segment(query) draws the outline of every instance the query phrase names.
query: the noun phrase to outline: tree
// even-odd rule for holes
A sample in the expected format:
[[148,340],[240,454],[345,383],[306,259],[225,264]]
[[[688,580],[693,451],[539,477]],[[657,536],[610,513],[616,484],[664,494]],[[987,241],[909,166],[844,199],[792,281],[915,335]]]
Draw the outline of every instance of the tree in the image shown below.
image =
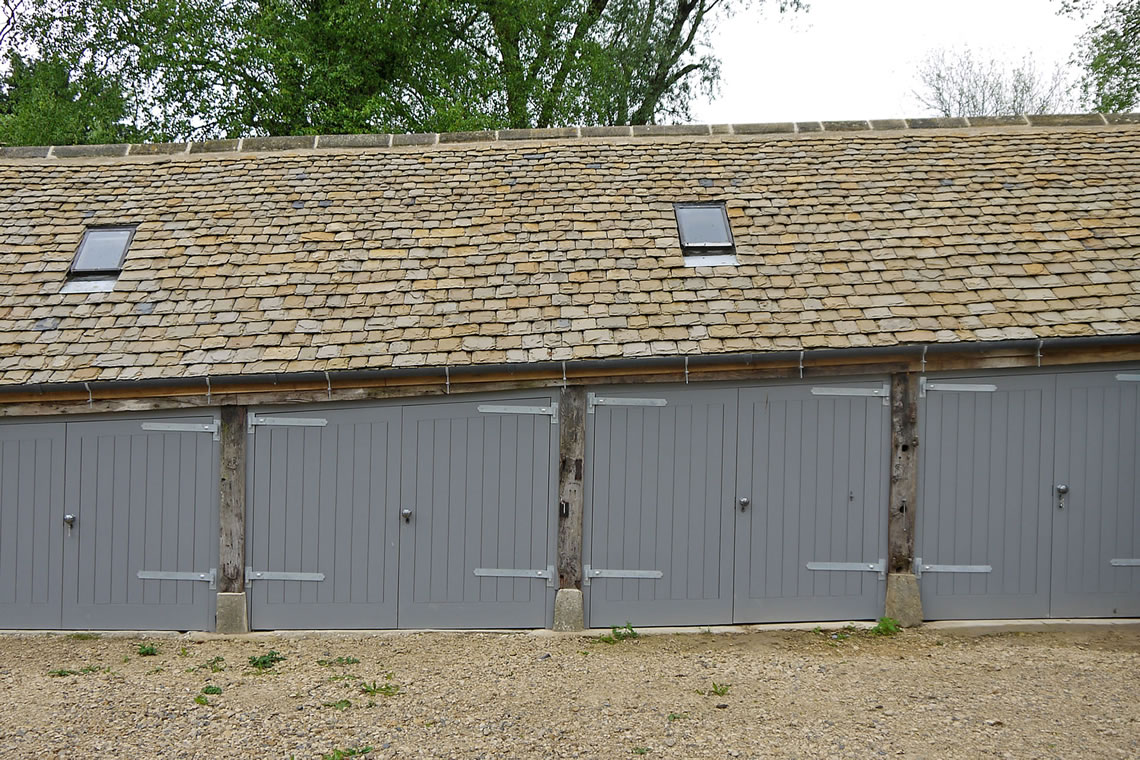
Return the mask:
[[1090,0],[1065,0],[1061,9],[1063,13],[1086,16],[1098,5],[1103,8],[1103,15],[1082,37],[1076,59],[1084,72],[1080,83],[1083,100],[1094,110],[1102,112],[1126,112],[1140,106],[1140,0],[1117,0],[1111,3],[1094,3]]
[[75,76],[66,63],[52,59],[27,60],[14,52],[9,58],[9,73],[0,87],[0,143],[31,144],[110,143],[125,141],[135,136],[132,129],[122,123],[126,113],[126,103],[116,82],[88,72]]
[[917,70],[920,87],[913,93],[919,104],[943,116],[950,117],[1056,113],[1070,108],[1071,102],[1069,95],[1071,88],[1061,67],[1056,67],[1048,74],[1039,72],[1030,54],[1017,63],[1009,64],[994,58],[983,58],[969,49],[954,51],[939,49],[928,54]]
[[[27,0],[33,5],[17,36],[24,48],[121,84],[134,128],[153,139],[193,139],[226,136],[382,131],[434,131],[575,124],[627,124],[686,117],[693,93],[716,87],[718,62],[708,49],[707,35],[714,18],[730,10],[734,0]],[[782,11],[800,9],[802,0],[775,0]]]

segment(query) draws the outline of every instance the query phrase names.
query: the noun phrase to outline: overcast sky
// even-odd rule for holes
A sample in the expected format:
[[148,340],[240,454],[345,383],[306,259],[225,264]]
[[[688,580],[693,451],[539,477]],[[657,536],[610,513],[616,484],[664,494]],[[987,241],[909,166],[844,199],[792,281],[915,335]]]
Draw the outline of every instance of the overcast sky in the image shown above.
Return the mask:
[[903,117],[928,115],[913,97],[915,67],[930,49],[969,46],[975,50],[1016,60],[1031,52],[1040,71],[1051,71],[1054,63],[1066,63],[1088,22],[1057,15],[1058,0],[810,0],[810,11],[782,16],[771,9],[754,8],[721,21],[712,41],[722,64],[721,95],[711,103],[702,99],[693,106],[694,123],[755,122]]

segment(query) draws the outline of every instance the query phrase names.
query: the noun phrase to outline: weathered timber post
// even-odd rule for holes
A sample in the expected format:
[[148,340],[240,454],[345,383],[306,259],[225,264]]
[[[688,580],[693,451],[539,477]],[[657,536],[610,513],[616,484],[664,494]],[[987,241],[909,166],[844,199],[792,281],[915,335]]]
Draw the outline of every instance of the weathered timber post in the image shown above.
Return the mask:
[[222,406],[221,411],[220,456],[220,500],[219,504],[220,536],[216,630],[220,633],[245,633],[249,631],[245,588],[245,500],[247,433],[247,409],[243,406]]
[[917,427],[918,377],[912,373],[896,373],[891,376],[890,391],[891,423],[891,458],[888,523],[888,570],[885,615],[898,620],[904,627],[921,624],[923,616],[917,580],[913,568],[915,549],[915,512],[917,505],[918,445]]
[[557,556],[557,567],[559,586],[555,601],[554,629],[562,631],[581,630],[584,626],[584,611],[582,589],[582,564],[584,495],[583,488],[586,430],[586,391],[584,387],[576,386],[563,388],[559,408],[559,462]]

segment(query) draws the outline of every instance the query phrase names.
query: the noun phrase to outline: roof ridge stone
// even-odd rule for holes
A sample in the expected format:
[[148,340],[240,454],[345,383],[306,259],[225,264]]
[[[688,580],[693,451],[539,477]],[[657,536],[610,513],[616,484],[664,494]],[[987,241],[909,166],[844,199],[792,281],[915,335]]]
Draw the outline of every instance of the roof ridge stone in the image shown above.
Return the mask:
[[1140,113],[1085,113],[976,117],[929,117],[870,120],[838,120],[760,123],[609,126],[588,126],[557,128],[512,129],[436,133],[395,133],[253,137],[209,140],[198,142],[140,143],[45,146],[0,146],[0,158],[23,159],[48,158],[151,157],[209,153],[268,152],[328,149],[368,149],[448,144],[501,142],[524,140],[564,141],[585,138],[633,138],[689,136],[751,136],[780,134],[952,129],[1079,126],[1083,127],[1140,125]]

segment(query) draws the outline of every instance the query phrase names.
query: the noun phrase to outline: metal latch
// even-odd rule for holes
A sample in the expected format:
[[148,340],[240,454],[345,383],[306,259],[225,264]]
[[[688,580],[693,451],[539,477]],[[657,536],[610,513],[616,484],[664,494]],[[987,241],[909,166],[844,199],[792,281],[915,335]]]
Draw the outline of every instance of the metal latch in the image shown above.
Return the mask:
[[974,573],[979,574],[992,572],[992,566],[988,565],[955,565],[923,564],[921,557],[915,557],[913,564],[915,578],[921,578],[923,573]]
[[283,417],[265,416],[250,412],[247,418],[247,432],[252,433],[255,426],[287,426],[310,427],[323,427],[327,425],[327,420],[323,418],[307,417]]
[[553,403],[548,406],[505,405],[493,404],[482,404],[477,406],[477,411],[482,413],[505,414],[542,415],[551,417],[551,424],[558,424],[559,407],[557,403]]
[[545,579],[548,587],[553,588],[555,576],[553,565],[548,565],[546,569],[487,568],[475,568],[473,572],[475,576],[486,577],[529,578]]
[[215,441],[220,440],[220,428],[218,420],[214,419],[211,423],[178,423],[156,422],[145,422],[141,423],[141,429],[149,431],[170,432],[187,432],[210,433]]
[[663,572],[659,570],[611,569],[594,568],[587,564],[583,568],[583,584],[588,586],[593,578],[647,579],[658,579],[663,577]]
[[150,580],[171,580],[208,582],[210,589],[216,589],[216,568],[211,568],[208,572],[145,570],[138,571],[136,575],[139,579]]
[[873,563],[863,562],[810,562],[806,563],[806,569],[814,571],[833,571],[856,572],[877,572],[880,579],[885,579],[886,575],[886,559],[880,558],[877,562]]
[[645,407],[663,407],[667,405],[667,400],[658,398],[603,397],[588,391],[587,398],[587,414],[594,414],[596,406],[622,406]]
[[877,388],[869,388],[834,386],[823,386],[811,388],[811,394],[818,396],[849,396],[882,397],[884,407],[889,405],[890,388],[888,384],[884,384]]
[[1140,567],[1140,558],[1115,558],[1109,560],[1110,566],[1121,567]]
[[247,566],[245,576],[245,587],[249,588],[253,580],[268,580],[314,582],[320,582],[325,580],[324,573],[269,571],[254,571],[251,566]]
[[925,376],[919,378],[919,397],[925,398],[928,391],[969,392],[996,392],[997,386],[993,384],[977,384],[955,383],[929,382]]

